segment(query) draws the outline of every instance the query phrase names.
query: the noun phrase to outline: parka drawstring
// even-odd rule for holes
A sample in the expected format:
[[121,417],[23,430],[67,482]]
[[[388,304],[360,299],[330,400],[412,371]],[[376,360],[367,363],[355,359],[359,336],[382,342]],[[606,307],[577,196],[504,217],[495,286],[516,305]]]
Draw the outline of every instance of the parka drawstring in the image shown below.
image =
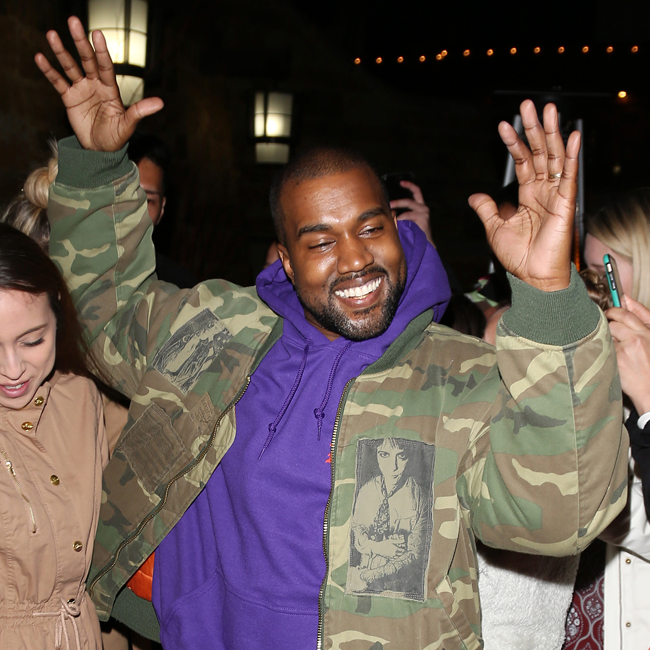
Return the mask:
[[322,422],[325,416],[324,411],[325,407],[326,407],[330,397],[333,385],[334,378],[340,361],[342,357],[352,344],[352,341],[348,341],[342,349],[338,353],[332,366],[328,381],[326,392],[322,402],[320,406],[314,410],[314,415],[317,421],[318,427],[318,439],[320,442],[321,436]]
[[38,612],[33,614],[34,617],[56,617],[55,638],[55,650],[62,650],[64,638],[66,642],[66,650],[71,650],[70,639],[67,629],[66,622],[71,621],[76,643],[75,650],[82,650],[79,632],[76,619],[79,617],[81,612],[79,604],[79,598],[77,598],[75,603],[61,599],[61,606],[58,612]]
[[263,447],[258,457],[259,461],[272,441],[278,426],[290,404],[300,384],[306,364],[308,352],[312,341],[307,340],[301,361],[296,378],[290,392],[285,401],[280,411],[273,422],[269,424],[268,429],[269,432]]

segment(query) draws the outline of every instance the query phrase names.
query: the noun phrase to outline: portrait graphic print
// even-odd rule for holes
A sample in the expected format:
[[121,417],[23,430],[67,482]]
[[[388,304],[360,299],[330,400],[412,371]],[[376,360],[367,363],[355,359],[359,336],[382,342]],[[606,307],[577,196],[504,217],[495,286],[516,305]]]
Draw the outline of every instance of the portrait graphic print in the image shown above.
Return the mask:
[[175,386],[185,394],[187,394],[223,348],[233,337],[215,315],[205,309],[178,329],[165,343],[155,356],[152,366],[162,374]]
[[436,447],[419,441],[397,438],[363,439],[357,444],[356,470],[356,489],[353,508],[350,541],[350,558],[345,593],[362,594],[378,594],[421,601],[425,601],[425,581],[432,535],[433,473]]

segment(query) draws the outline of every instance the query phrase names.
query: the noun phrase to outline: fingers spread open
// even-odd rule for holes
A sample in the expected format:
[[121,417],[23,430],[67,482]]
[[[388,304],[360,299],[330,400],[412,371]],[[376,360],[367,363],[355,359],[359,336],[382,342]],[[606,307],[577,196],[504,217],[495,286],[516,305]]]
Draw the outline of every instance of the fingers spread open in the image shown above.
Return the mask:
[[[550,180],[554,180],[551,177],[562,173],[564,165],[565,151],[564,145],[560,130],[557,109],[554,104],[547,104],[544,108],[543,120],[547,152],[547,173]],[[557,179],[558,183],[560,178],[558,175]]]
[[112,86],[116,86],[116,79],[113,64],[108,49],[105,38],[102,32],[97,30],[92,33],[93,42],[99,71],[99,77],[104,84]]
[[58,71],[57,71],[52,67],[47,59],[42,53],[38,53],[35,57],[35,62],[37,66],[48,80],[53,85],[57,92],[61,95],[65,94],[69,88],[69,84],[65,81]]
[[498,128],[500,137],[508,149],[514,160],[517,179],[520,185],[526,184],[535,180],[535,170],[533,164],[531,153],[521,139],[514,128],[506,122],[501,122]]
[[71,35],[75,43],[76,48],[81,60],[82,66],[88,79],[95,79],[98,77],[97,64],[95,53],[88,40],[82,24],[80,20],[74,16],[69,18],[68,23]]
[[492,198],[485,194],[478,193],[470,196],[468,201],[483,223],[488,233],[492,231],[496,226],[504,221],[499,214],[496,204]]
[[579,154],[581,137],[579,132],[575,131],[569,136],[567,144],[559,187],[559,193],[564,199],[574,202],[577,194],[577,182],[579,162]]
[[548,172],[547,145],[544,130],[540,123],[534,103],[530,100],[525,100],[521,105],[520,110],[522,121],[532,154],[533,165],[537,179],[547,178]]
[[83,77],[83,76],[73,57],[64,47],[60,37],[56,31],[51,30],[47,33],[46,37],[51,48],[67,77],[74,83]]
[[161,110],[164,105],[162,99],[155,97],[149,97],[151,98],[146,98],[129,107],[124,116],[125,122],[125,127],[128,132],[130,137],[135,129],[140,120]]

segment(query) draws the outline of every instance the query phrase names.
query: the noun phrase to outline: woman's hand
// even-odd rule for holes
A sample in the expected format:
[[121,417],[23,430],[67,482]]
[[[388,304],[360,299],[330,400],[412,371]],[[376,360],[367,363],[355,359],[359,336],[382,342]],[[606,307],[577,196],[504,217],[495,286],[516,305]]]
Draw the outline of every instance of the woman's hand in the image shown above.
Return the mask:
[[160,98],[146,98],[126,109],[122,102],[116,81],[114,69],[103,34],[99,30],[92,33],[94,51],[87,38],[81,22],[77,17],[70,17],[68,21],[70,32],[81,60],[85,76],[80,70],[72,55],[66,50],[57,32],[49,31],[46,36],[51,48],[71,83],[67,82],[60,73],[56,71],[41,52],[35,56],[36,64],[60,95],[66,108],[69,121],[82,147],[98,151],[117,151],[126,144],[141,119],[162,109],[163,103]]
[[639,415],[650,411],[650,311],[629,296],[625,296],[627,309],[619,308],[611,308],[605,313],[610,323],[610,329],[614,339],[621,382],[623,392],[630,397]]
[[403,208],[407,210],[398,216],[396,220],[408,220],[416,224],[424,233],[430,243],[435,246],[432,237],[430,222],[430,211],[423,198],[422,192],[419,186],[409,181],[403,180],[399,184],[410,191],[413,195],[413,199],[397,199],[390,202],[391,209],[396,209]]
[[500,135],[514,159],[519,188],[519,209],[508,220],[501,217],[494,201],[486,194],[473,194],[468,201],[483,222],[490,245],[504,267],[521,280],[544,291],[556,291],[568,287],[570,282],[570,258],[577,190],[578,156],[580,145],[580,134],[574,131],[568,139],[566,150],[560,133],[557,110],[553,104],[545,105],[542,128],[533,101],[527,100],[521,104],[521,116],[530,147],[526,146],[512,126],[504,121],[499,126]]

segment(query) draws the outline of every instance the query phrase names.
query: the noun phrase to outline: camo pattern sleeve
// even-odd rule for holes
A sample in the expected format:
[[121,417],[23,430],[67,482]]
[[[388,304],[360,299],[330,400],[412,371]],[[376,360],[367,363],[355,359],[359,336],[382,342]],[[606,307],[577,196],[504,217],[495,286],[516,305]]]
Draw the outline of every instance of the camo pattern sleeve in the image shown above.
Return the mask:
[[522,552],[560,556],[580,552],[601,532],[623,507],[626,501],[628,436],[623,426],[621,390],[613,344],[605,317],[589,299],[574,268],[571,285],[563,294],[536,296],[530,287],[522,288],[513,282],[514,297],[523,290],[525,311],[513,299],[513,313],[499,323],[497,331],[497,361],[501,381],[489,422],[489,429],[476,436],[461,467],[458,490],[474,531],[487,544]]

